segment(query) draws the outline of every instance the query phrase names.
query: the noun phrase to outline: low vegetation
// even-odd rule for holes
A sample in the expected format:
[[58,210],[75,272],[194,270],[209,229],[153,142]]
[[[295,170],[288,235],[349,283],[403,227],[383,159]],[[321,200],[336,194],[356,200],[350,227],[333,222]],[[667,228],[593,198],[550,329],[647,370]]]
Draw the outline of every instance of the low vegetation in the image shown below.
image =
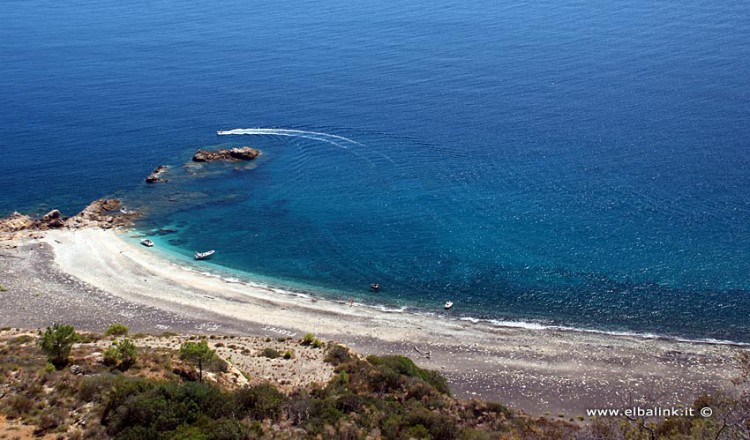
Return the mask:
[[116,323],[109,326],[105,331],[104,336],[124,336],[128,334],[128,327],[120,323]]
[[[54,434],[59,438],[170,439],[428,439],[440,440],[531,439],[723,439],[746,438],[750,430],[750,395],[748,389],[750,354],[740,358],[746,374],[737,379],[735,395],[706,396],[695,402],[694,408],[713,407],[715,417],[643,420],[619,418],[595,419],[575,424],[548,418],[533,418],[496,403],[453,398],[442,374],[421,368],[404,356],[359,356],[340,344],[327,344],[325,358],[336,370],[330,382],[282,392],[272,383],[255,381],[241,387],[219,379],[216,356],[206,340],[185,341],[178,350],[163,348],[138,350],[130,340],[115,341],[100,355],[103,341],[77,345],[66,354],[64,349],[51,357],[41,340],[68,341],[76,331],[59,326],[48,329],[43,336],[24,334],[0,339],[0,414],[33,426],[37,435]],[[50,361],[64,358],[68,367],[59,368]],[[198,368],[197,375],[185,374],[185,369]],[[203,377],[203,368],[217,373]]]

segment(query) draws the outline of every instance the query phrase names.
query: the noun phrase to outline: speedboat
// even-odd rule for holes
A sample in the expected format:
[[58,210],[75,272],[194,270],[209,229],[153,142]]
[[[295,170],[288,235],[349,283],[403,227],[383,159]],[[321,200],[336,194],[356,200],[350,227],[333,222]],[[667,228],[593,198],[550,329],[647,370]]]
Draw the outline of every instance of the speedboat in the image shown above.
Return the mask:
[[454,303],[451,301],[447,301],[444,306],[444,309],[447,310],[451,308],[452,308]]
[[194,256],[195,260],[200,260],[208,258],[214,254],[216,250],[210,250],[206,252],[198,252],[196,251]]
[[154,242],[149,239],[143,239],[139,242],[143,245],[147,247],[152,247],[154,246]]

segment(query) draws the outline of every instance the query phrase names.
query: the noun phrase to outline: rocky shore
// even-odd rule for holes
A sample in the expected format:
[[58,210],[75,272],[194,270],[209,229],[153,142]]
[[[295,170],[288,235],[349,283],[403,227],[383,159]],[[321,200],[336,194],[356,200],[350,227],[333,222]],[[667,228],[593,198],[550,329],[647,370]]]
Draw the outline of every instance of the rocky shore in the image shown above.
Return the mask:
[[96,200],[79,213],[71,217],[64,217],[59,210],[54,209],[38,219],[14,211],[10,216],[0,219],[0,238],[11,239],[15,238],[15,234],[29,233],[59,229],[79,229],[89,227],[108,229],[119,227],[131,226],[133,221],[141,215],[136,212],[129,212],[123,209],[121,200],[112,198]]

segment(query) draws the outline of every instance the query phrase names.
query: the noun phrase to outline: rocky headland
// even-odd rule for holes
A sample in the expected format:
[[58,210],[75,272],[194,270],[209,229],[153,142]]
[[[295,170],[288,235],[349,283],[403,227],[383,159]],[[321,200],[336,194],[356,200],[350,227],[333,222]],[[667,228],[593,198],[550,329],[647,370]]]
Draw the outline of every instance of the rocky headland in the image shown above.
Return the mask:
[[248,146],[238,147],[240,148],[223,149],[214,151],[202,150],[198,150],[193,156],[192,161],[197,162],[231,161],[248,161],[254,159],[262,153],[258,150]]

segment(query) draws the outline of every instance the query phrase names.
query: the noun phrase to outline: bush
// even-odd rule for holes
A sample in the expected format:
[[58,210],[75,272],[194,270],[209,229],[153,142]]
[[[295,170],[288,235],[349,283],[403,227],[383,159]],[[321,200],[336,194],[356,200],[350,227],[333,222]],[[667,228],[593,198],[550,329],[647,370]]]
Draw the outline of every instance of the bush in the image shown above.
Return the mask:
[[106,349],[103,354],[103,363],[110,367],[116,367],[123,371],[125,371],[134,365],[137,360],[137,348],[129,339],[123,339],[122,341],[114,342],[112,346]]
[[348,362],[353,359],[352,355],[348,348],[342,345],[338,344],[334,344],[328,351],[325,358],[325,362],[330,363],[335,366]]
[[35,338],[29,335],[22,335],[17,337],[9,339],[6,344],[11,346],[15,345],[25,345],[33,341],[34,339]]
[[104,351],[103,356],[103,362],[105,366],[111,367],[115,367],[119,364],[121,360],[120,353],[116,345],[114,345],[109,347]]
[[366,358],[373,365],[378,366],[382,374],[387,377],[389,376],[388,370],[409,377],[416,377],[430,384],[443,394],[450,395],[450,390],[446,380],[439,372],[432,370],[427,370],[417,367],[412,360],[404,356],[382,356],[382,357],[371,355]]
[[280,358],[281,354],[279,351],[278,351],[274,349],[269,347],[270,348],[265,348],[260,354],[260,356],[265,357],[272,359]]
[[263,383],[255,386],[242,388],[234,392],[234,400],[238,408],[243,411],[247,412],[250,417],[256,420],[262,420],[266,418],[275,418],[280,412],[282,406],[286,400],[284,395],[276,389],[276,387],[268,383]]
[[312,345],[315,340],[315,338],[314,334],[310,333],[306,333],[300,342],[300,344],[304,346],[308,346]]
[[136,363],[137,359],[137,349],[135,345],[128,339],[123,339],[117,346],[121,356],[121,362],[119,368],[124,371],[130,368]]
[[70,352],[74,343],[78,341],[79,337],[72,325],[66,325],[57,324],[47,328],[40,341],[40,346],[47,356],[49,361],[58,369],[62,369],[67,365]]
[[34,408],[34,400],[22,395],[12,395],[8,400],[8,407],[5,412],[6,416],[11,419],[15,418],[19,418],[27,416]]
[[[235,431],[232,427],[220,427],[218,421],[232,416],[233,409],[231,397],[216,387],[194,382],[177,384],[173,383],[161,383],[139,379],[130,379],[120,382],[110,396],[101,421],[107,428],[109,434],[118,438],[212,438],[211,433],[214,428],[224,433]],[[219,438],[243,438],[231,435]]]
[[324,345],[323,344],[320,340],[316,338],[312,343],[312,347],[315,348],[320,348]]
[[294,358],[294,356],[292,352],[288,350],[284,352],[283,357],[285,360],[289,360],[293,358]]
[[116,323],[109,326],[106,330],[104,334],[106,336],[123,336],[128,334],[128,327],[120,323]]

